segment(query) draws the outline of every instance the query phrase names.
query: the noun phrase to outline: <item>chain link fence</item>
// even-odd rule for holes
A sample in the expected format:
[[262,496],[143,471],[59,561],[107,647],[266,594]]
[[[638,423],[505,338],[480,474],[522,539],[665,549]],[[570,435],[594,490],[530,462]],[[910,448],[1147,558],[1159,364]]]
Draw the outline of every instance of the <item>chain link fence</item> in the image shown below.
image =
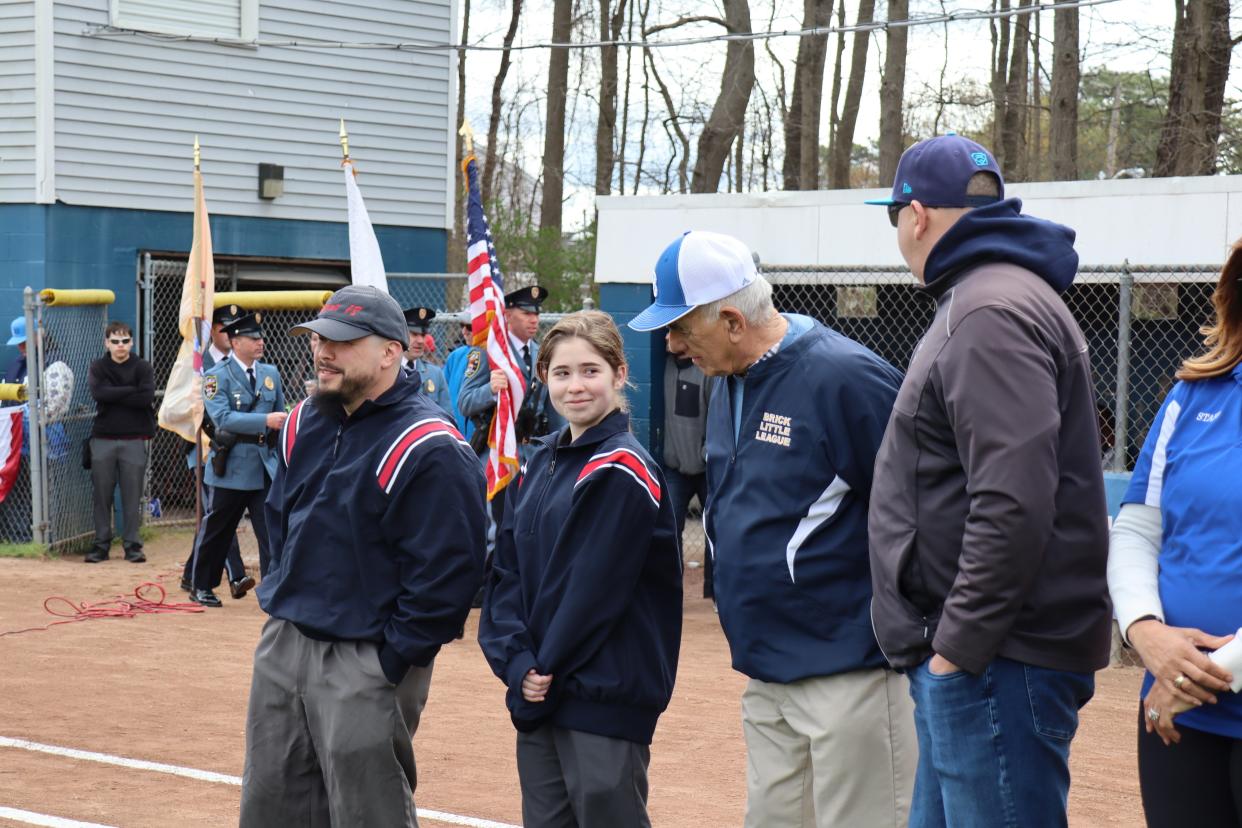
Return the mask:
[[59,552],[89,546],[93,536],[91,473],[82,468],[82,445],[90,436],[96,409],[87,384],[90,362],[104,354],[103,335],[112,292],[45,290],[37,294],[27,287],[24,302],[26,328],[27,390],[19,472],[13,487],[0,507],[0,541],[7,543],[37,542]]

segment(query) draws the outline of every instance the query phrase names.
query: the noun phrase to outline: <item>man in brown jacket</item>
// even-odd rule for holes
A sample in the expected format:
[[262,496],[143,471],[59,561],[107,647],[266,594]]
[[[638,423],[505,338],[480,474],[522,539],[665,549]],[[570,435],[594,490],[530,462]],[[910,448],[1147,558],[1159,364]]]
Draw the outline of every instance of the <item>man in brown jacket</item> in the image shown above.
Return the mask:
[[877,458],[869,515],[869,537],[874,595],[871,615],[879,644],[892,664],[909,674],[921,751],[909,826],[1065,826],[1069,745],[1077,727],[1078,711],[1094,694],[1093,672],[1108,662],[1111,609],[1106,588],[1107,522],[1091,372],[1085,339],[1061,298],[1078,270],[1072,229],[1022,215],[1020,200],[1005,200],[1002,173],[988,150],[962,137],[947,134],[909,147],[899,163],[891,199],[884,199],[905,260],[938,310],[913,355]]

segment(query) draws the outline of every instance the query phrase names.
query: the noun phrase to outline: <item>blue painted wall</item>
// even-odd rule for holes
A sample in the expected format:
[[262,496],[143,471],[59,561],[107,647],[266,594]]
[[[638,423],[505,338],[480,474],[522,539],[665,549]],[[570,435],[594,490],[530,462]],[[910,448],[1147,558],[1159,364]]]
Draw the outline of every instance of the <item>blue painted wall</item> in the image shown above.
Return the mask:
[[634,331],[627,326],[628,322],[652,302],[650,283],[637,284],[603,284],[599,286],[600,308],[614,318],[622,333],[630,369],[630,382],[636,387],[628,391],[633,429],[638,439],[659,458],[662,441],[661,429],[663,406],[663,369],[665,354],[663,332],[643,333]]
[[[182,213],[50,205],[9,205],[0,205],[0,323],[6,331],[8,320],[21,314],[23,288],[109,288],[118,296],[111,312],[113,318],[136,324],[138,259],[142,250],[188,252],[192,242],[192,214]],[[211,218],[214,254],[286,258],[349,260],[347,223],[302,221],[218,215]],[[394,272],[444,272],[446,262],[446,230],[440,229],[375,226],[386,268]],[[17,351],[3,354],[6,363]]]

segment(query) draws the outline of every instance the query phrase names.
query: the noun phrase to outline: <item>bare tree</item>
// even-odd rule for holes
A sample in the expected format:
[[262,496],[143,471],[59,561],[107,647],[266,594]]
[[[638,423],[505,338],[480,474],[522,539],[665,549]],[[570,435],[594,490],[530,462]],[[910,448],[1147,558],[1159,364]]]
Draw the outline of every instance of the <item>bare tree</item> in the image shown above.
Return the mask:
[[[690,148],[689,139],[681,125],[677,113],[678,109],[673,101],[670,90],[659,75],[650,48],[644,48],[644,55],[651,74],[659,89],[669,115],[663,124],[671,142],[674,134],[682,149],[678,170],[679,192],[683,193],[687,192],[688,170]],[[665,192],[671,190],[670,173],[672,160],[676,155],[675,150],[669,161],[665,176]]]
[[[818,187],[818,157],[820,113],[823,94],[823,79],[827,47],[827,35],[817,37],[800,37],[795,65],[794,87],[784,131],[785,151],[783,166],[784,185],[787,190],[805,189],[812,190]],[[831,22],[833,0],[804,0],[802,29],[827,27]]]
[[[830,159],[829,186],[835,189],[850,187],[850,165],[853,147],[853,138],[857,120],[866,66],[869,32],[862,30],[855,33],[851,56],[851,66],[844,104],[833,145],[833,154]],[[870,24],[874,18],[875,0],[860,0],[857,21],[859,26]]]
[[[1001,134],[1000,149],[1003,157],[1002,172],[1007,180],[1022,181],[1027,179],[1026,121],[1028,108],[1026,99],[1028,70],[1027,52],[1029,47],[1029,16],[1020,13],[1012,20],[1012,55],[1009,62]],[[1032,0],[1019,0],[1018,9],[1031,7]]]
[[1001,14],[989,21],[991,40],[991,67],[990,86],[994,108],[992,124],[991,150],[1004,170],[1002,131],[1005,121],[1008,102],[1007,86],[1010,34],[1010,20],[1007,14],[1010,8],[1010,0],[992,0],[992,10]]
[[1032,139],[1029,145],[1028,160],[1028,179],[1035,181],[1042,180],[1042,133],[1043,111],[1042,86],[1042,67],[1040,55],[1042,11],[1033,13],[1035,32],[1031,41],[1033,62],[1031,74],[1032,100]]
[[[601,72],[599,110],[596,134],[596,163],[595,194],[606,195],[610,193],[613,167],[615,158],[613,145],[616,129],[617,90],[618,86],[617,51],[616,46],[605,46],[600,49]],[[610,9],[610,0],[599,0],[601,41],[614,41],[619,39],[624,24],[626,0],[617,0],[615,11]]]
[[[447,251],[446,263],[450,269],[464,271],[466,250],[465,213],[466,207],[464,174],[460,162],[464,156],[464,138],[457,130],[457,125],[453,126],[456,135],[455,146],[455,177],[454,197],[455,203],[453,237]],[[463,48],[457,55],[457,118],[464,119],[466,75],[466,52]],[[468,35],[470,11],[470,0],[463,0],[462,7],[463,20],[462,26],[461,45],[466,46]]]
[[1168,108],[1158,144],[1154,175],[1159,176],[1192,175],[1210,175],[1215,173],[1225,87],[1228,76],[1232,47],[1239,41],[1231,40],[1229,26],[1230,3],[1226,0],[1173,0],[1176,11]]
[[[633,49],[625,48],[625,82],[622,98],[621,130],[618,145],[618,193],[624,196],[626,177],[626,155],[629,121],[630,93],[632,82],[632,69],[631,60]],[[627,40],[633,40],[634,14],[634,0],[622,0],[628,8],[626,16]]]
[[[838,27],[837,42],[831,88],[829,136],[827,156],[829,160],[835,156],[835,147],[839,124],[839,103],[843,69],[843,57],[845,49],[845,1],[841,0],[837,6],[838,13],[837,22]],[[832,186],[830,178],[828,186]]]
[[[879,161],[879,177],[882,184],[893,180],[904,145],[902,101],[904,93],[907,53],[908,28],[904,26],[891,26],[887,29],[884,72],[880,92]],[[908,19],[909,13],[909,0],[888,0],[888,18],[890,22]]]
[[481,186],[481,198],[486,205],[492,197],[492,187],[500,155],[495,151],[502,107],[502,89],[511,64],[511,47],[516,35],[523,0],[512,0],[510,22],[503,40],[504,49],[493,85],[491,99],[491,109],[487,134],[486,155]]
[[1078,176],[1077,149],[1078,99],[1080,77],[1078,8],[1064,8],[1054,11],[1054,53],[1050,97],[1049,154],[1052,180],[1076,180]]
[[[733,141],[740,136],[754,83],[754,50],[752,42],[729,41],[726,48],[726,60],[721,82],[721,89],[699,139],[691,187],[691,192],[700,193],[716,192],[726,159]],[[723,0],[726,22],[731,33],[744,33],[752,31],[748,0]]]
[[[555,48],[550,49],[546,105],[547,110],[542,165],[542,191],[540,215],[540,229],[560,233],[562,220],[564,152],[569,53],[568,48]],[[555,43],[567,43],[571,37],[573,0],[554,0],[551,40]]]

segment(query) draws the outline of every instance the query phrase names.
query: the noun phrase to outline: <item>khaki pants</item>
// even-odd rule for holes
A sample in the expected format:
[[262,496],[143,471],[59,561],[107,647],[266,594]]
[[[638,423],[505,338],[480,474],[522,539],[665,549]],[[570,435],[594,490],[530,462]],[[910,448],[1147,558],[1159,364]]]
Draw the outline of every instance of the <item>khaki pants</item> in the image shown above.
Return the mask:
[[368,642],[324,642],[307,638],[292,624],[275,618],[267,620],[256,650],[246,730],[246,747],[240,821],[242,828],[357,826],[417,826],[413,796],[416,778],[412,739],[428,694],[433,665],[411,668],[399,686],[392,686],[382,674],[375,644]]
[[872,669],[781,684],[750,679],[742,698],[743,729],[747,746],[747,789],[746,828],[834,828],[847,825],[868,828],[905,828],[919,753],[907,678],[887,670]]

